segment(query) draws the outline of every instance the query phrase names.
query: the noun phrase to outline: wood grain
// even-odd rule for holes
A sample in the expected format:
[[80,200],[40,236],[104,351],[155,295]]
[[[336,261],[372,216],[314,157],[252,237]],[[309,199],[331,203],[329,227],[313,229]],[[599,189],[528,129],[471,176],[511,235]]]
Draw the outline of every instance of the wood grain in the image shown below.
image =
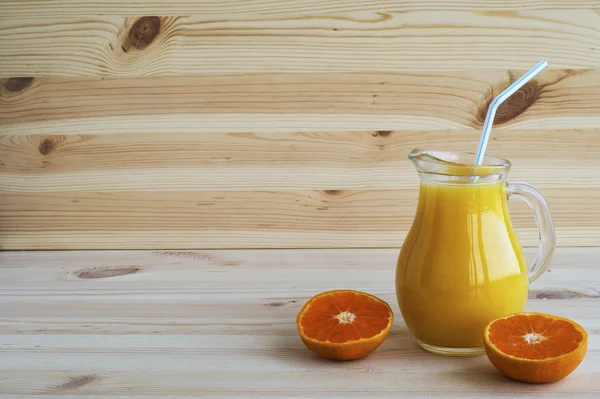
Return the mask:
[[[293,73],[273,74],[213,75],[167,77],[144,77],[128,79],[88,77],[72,78],[13,78],[0,80],[0,125],[17,125],[34,122],[39,126],[54,121],[69,122],[73,119],[128,116],[199,114],[221,118],[228,114],[264,115],[269,114],[326,114],[340,115],[357,114],[405,117],[404,122],[409,123],[412,118],[427,126],[428,120],[447,121],[446,127],[481,128],[489,101],[525,71],[521,70],[495,70],[491,71],[420,73],[343,73],[334,75]],[[600,72],[593,70],[553,70],[545,72],[522,89],[500,108],[496,118],[496,126],[524,127],[560,117],[563,124],[571,123],[573,128],[581,125],[582,117],[590,124],[599,123],[597,105],[600,100],[600,87],[589,82],[600,81]],[[112,122],[106,132],[118,133],[121,127]]]
[[[590,334],[587,356],[576,372],[561,383],[548,386],[525,386],[502,378],[485,358],[443,358],[420,351],[405,327],[396,304],[393,278],[397,249],[202,251],[0,252],[0,392],[10,397],[31,398],[55,396],[67,399],[86,398],[193,398],[276,397],[281,398],[328,397],[332,398],[369,397],[393,398],[401,394],[417,397],[480,397],[493,391],[492,397],[528,398],[532,397],[559,398],[575,394],[580,398],[596,398],[600,392],[600,382],[594,377],[600,373],[600,281],[595,262],[600,253],[598,248],[560,248],[549,271],[531,287],[528,309],[569,317],[580,323]],[[307,351],[297,336],[294,317],[307,299],[316,293],[333,288],[352,288],[370,292],[388,301],[397,317],[390,336],[372,356],[358,362],[339,363],[320,360]],[[352,391],[339,390],[352,385]]]
[[600,64],[600,14],[595,10],[545,10],[510,12],[488,12],[446,11],[442,17],[438,11],[384,12],[374,9],[369,11],[303,15],[290,17],[230,16],[223,18],[202,15],[123,17],[104,16],[4,19],[0,27],[0,77],[19,77],[100,75],[104,76],[175,75],[208,73],[341,72],[396,72],[405,70],[422,71],[528,68],[546,57],[553,68],[598,68]]
[[[186,134],[169,132],[148,134],[138,133],[83,135],[0,136],[0,183],[4,192],[57,192],[91,190],[173,190],[192,191],[270,189],[416,189],[417,175],[406,155],[415,148],[424,146],[451,151],[466,151],[477,146],[478,135],[477,131],[374,131],[360,132],[262,133],[208,133]],[[600,166],[600,132],[595,130],[506,130],[498,129],[489,146],[489,153],[507,158],[513,163],[510,178],[530,181],[543,188],[597,188],[600,184],[589,170]],[[554,168],[552,174],[546,173],[549,168]]]
[[[190,192],[170,191],[68,192],[64,193],[0,194],[1,209],[0,243],[3,248],[43,249],[48,248],[76,249],[95,248],[252,248],[355,247],[361,244],[371,247],[399,247],[411,225],[416,205],[417,189],[401,190],[326,190],[314,192],[274,191],[202,191]],[[600,189],[560,189],[544,189],[553,213],[559,245],[595,245],[600,239],[599,220],[595,207],[600,199]],[[515,201],[511,206],[511,215],[523,245],[536,245],[539,236],[529,209],[524,205]]]
[[490,11],[510,11],[552,9],[591,9],[598,8],[597,0],[546,0],[542,1],[528,0],[466,0],[449,2],[442,0],[405,0],[400,2],[393,0],[331,0],[327,2],[316,0],[289,0],[278,2],[275,8],[271,0],[260,0],[244,1],[243,6],[237,0],[178,0],[166,2],[159,0],[132,1],[117,4],[112,0],[0,0],[4,17],[53,17],[94,15],[125,15],[132,16],[153,14],[158,15],[174,15],[199,14],[220,17],[224,15],[265,15],[284,16],[345,11],[349,12],[362,11],[369,11],[375,8],[387,12],[430,11],[465,11],[469,10]]
[[[335,133],[217,133],[205,134],[153,133],[46,136],[6,136],[0,139],[0,228],[2,248],[176,248],[380,246],[398,247],[409,228],[415,211],[418,181],[414,168],[406,158],[409,151],[426,143],[436,143],[436,147],[457,151],[476,147],[477,135],[471,132],[453,131],[375,131]],[[548,200],[555,220],[560,245],[597,245],[600,241],[599,218],[595,208],[600,196],[600,189],[596,176],[588,170],[600,167],[600,137],[596,131],[499,130],[489,148],[490,153],[505,156],[513,162],[511,180],[530,182],[540,188]],[[538,238],[533,219],[525,204],[510,202],[513,219],[524,244],[533,246]]]

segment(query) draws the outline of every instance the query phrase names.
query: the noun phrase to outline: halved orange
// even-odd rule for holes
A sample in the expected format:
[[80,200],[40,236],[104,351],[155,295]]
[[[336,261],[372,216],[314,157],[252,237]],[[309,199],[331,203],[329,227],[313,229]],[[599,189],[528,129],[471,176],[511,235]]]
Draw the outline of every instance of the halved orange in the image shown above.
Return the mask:
[[391,329],[393,321],[393,312],[386,302],[370,294],[351,290],[335,290],[316,295],[307,302],[297,316],[297,327],[301,338],[307,348],[318,355],[327,358],[339,360],[352,360],[364,357],[375,351],[385,339]]
[[564,378],[574,371],[584,358],[587,348],[587,333],[581,326],[572,320],[542,313],[520,313],[500,318],[488,324],[484,332],[484,340],[486,353],[493,365],[506,376],[515,380],[534,383],[546,383],[555,382]]

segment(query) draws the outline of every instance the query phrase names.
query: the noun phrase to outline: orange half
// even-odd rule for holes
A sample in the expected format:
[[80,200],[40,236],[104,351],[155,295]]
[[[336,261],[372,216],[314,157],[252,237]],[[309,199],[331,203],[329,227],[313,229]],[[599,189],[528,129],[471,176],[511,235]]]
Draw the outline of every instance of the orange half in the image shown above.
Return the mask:
[[487,355],[492,363],[497,369],[508,377],[519,381],[537,383],[546,383],[555,382],[564,378],[574,371],[584,358],[587,348],[587,333],[580,325],[571,320],[551,315],[540,313],[520,313],[498,319],[490,323],[484,331],[484,341]]
[[301,339],[307,348],[318,355],[327,358],[339,360],[351,360],[364,357],[375,351],[385,339],[390,332],[393,321],[393,312],[386,302],[372,295],[361,292],[349,290],[335,290],[316,295],[306,303],[297,316],[297,326]]

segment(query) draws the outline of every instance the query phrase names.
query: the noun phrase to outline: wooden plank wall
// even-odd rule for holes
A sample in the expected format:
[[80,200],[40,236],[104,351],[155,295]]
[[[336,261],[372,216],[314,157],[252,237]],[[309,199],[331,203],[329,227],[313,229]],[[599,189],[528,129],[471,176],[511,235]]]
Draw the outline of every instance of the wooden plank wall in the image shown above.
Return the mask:
[[[544,58],[551,67],[502,106],[488,153],[512,160],[511,179],[533,183],[546,195],[555,218],[559,246],[600,246],[600,2],[596,0],[486,0],[440,1],[302,0],[220,0],[132,1],[120,4],[110,0],[0,0],[0,249],[24,249],[364,247],[399,247],[413,218],[418,180],[406,157],[413,147],[474,151],[489,101],[515,78]],[[511,204],[516,227],[524,245],[535,245],[537,235],[533,218],[525,206]]]

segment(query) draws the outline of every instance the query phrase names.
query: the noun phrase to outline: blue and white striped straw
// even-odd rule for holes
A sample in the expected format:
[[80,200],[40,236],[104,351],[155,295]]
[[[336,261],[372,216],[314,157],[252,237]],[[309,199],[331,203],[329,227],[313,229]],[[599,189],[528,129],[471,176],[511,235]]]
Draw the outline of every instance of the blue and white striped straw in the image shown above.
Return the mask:
[[494,118],[498,108],[506,99],[516,92],[540,72],[549,64],[544,60],[516,81],[496,97],[491,102],[486,116],[482,133],[480,140],[478,149],[476,154],[475,165],[481,165],[484,157],[488,142],[490,136]]

